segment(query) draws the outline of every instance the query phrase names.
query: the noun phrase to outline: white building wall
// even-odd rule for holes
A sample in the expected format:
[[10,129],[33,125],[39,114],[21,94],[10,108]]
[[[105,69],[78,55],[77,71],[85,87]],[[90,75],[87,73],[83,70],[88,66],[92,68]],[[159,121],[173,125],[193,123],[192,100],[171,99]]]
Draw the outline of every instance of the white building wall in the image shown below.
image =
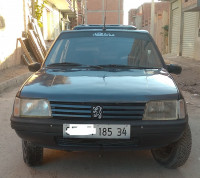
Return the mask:
[[53,40],[59,35],[61,31],[59,21],[60,23],[60,13],[58,9],[54,8],[53,9],[50,5],[46,5],[45,9],[44,7],[43,16],[43,35],[45,40]]
[[22,35],[22,31],[24,31],[24,23],[23,0],[0,0],[0,16],[4,17],[5,23],[5,28],[1,28],[0,31],[0,70],[20,64],[21,60],[21,48],[19,43],[18,47],[19,46],[16,50],[16,44],[17,38],[21,37]]

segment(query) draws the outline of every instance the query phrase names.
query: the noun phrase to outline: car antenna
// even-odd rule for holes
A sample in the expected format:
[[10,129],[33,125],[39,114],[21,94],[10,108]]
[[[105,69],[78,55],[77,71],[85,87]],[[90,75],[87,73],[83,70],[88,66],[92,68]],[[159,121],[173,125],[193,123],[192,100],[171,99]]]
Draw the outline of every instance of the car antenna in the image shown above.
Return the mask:
[[106,25],[105,27],[106,21],[106,16],[105,14],[104,20],[103,31],[106,31]]
[[105,11],[104,20],[103,31],[106,31],[106,18],[107,6],[107,0],[106,0],[106,4]]

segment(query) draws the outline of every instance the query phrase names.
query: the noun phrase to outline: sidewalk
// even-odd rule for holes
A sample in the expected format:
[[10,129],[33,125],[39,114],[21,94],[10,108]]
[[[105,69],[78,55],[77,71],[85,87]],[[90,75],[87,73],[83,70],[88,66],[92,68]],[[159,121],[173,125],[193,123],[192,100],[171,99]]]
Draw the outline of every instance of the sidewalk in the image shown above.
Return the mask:
[[0,71],[0,93],[1,93],[5,90],[9,88],[14,87],[18,85],[20,85],[33,73],[29,72],[29,71],[27,66],[23,65],[20,65],[7,69]]

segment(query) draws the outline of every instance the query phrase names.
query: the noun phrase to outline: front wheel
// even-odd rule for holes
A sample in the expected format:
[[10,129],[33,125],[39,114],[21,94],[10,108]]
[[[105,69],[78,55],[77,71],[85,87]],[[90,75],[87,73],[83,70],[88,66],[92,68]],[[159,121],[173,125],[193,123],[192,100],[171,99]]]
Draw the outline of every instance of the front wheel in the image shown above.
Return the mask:
[[154,158],[157,162],[166,167],[174,169],[179,167],[183,165],[187,160],[189,156],[191,151],[192,141],[191,133],[189,125],[187,125],[183,134],[181,138],[176,142],[169,145],[168,146],[157,149],[152,149],[151,151]]
[[32,144],[32,143],[28,141],[22,140],[22,144],[23,156],[24,162],[29,166],[33,166],[40,165],[42,161],[43,157],[43,147],[36,146]]

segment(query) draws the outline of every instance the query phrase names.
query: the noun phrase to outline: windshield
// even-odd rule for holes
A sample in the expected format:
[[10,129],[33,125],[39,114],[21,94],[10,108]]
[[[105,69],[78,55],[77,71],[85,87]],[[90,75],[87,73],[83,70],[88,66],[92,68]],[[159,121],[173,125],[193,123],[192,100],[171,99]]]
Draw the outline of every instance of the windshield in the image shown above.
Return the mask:
[[137,68],[142,68],[140,67],[149,68],[161,68],[162,64],[153,43],[149,39],[141,38],[138,36],[136,37],[128,35],[118,35],[116,32],[112,34],[108,33],[103,35],[95,35],[94,31],[93,34],[81,35],[82,36],[69,35],[59,38],[53,47],[46,60],[45,64],[48,65],[57,64],[64,63],[62,64],[70,63],[74,63],[79,64],[85,66],[100,66],[98,65],[107,66],[105,65],[113,66],[117,66],[121,65],[129,67],[131,66]]

